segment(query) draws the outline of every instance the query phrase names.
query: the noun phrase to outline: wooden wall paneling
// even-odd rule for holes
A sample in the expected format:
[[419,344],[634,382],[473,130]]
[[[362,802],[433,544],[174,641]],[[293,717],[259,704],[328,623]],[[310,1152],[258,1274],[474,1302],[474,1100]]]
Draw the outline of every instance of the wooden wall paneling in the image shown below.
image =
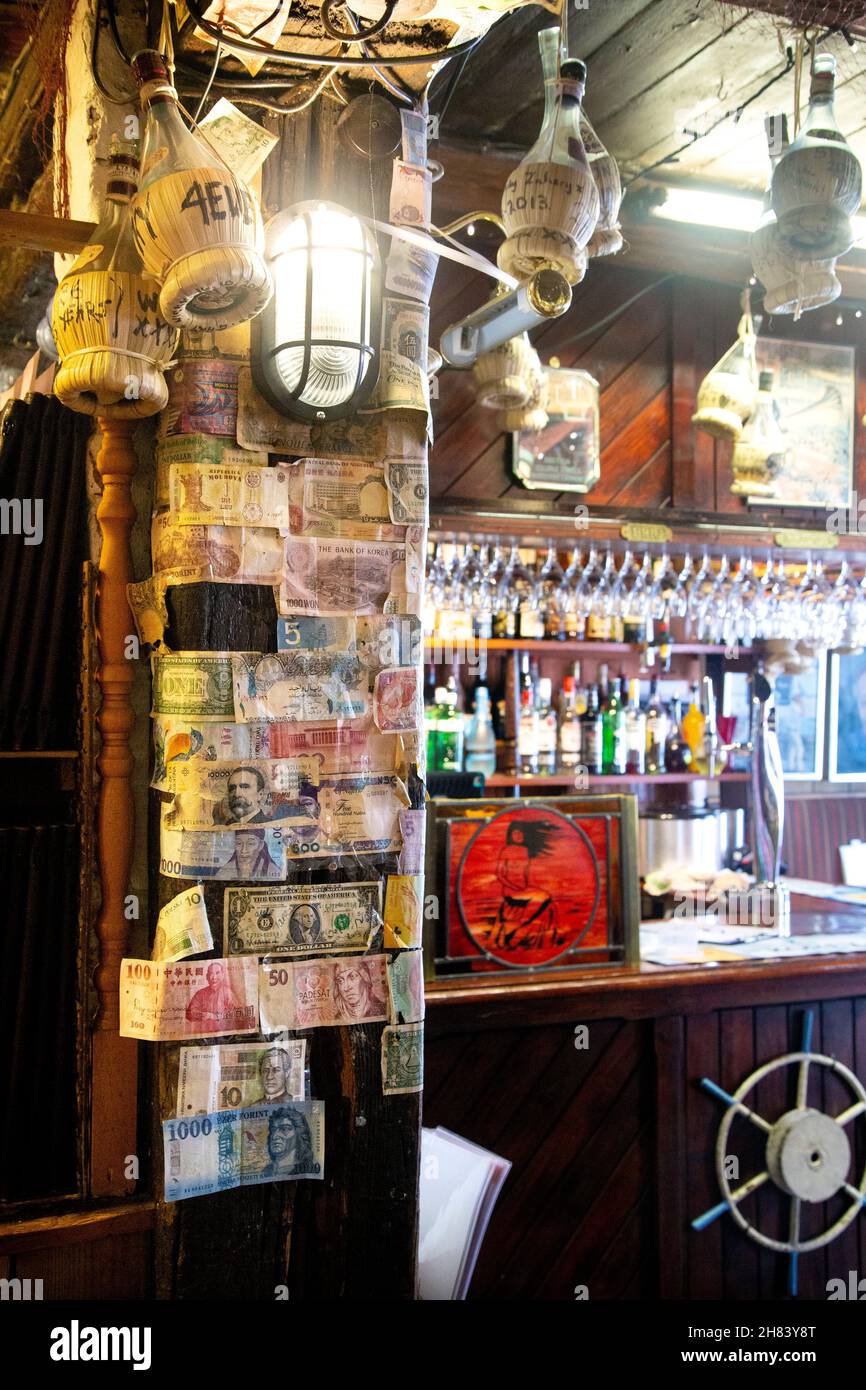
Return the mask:
[[603,505],[616,501],[616,505],[629,505],[628,488],[629,479],[646,461],[659,453],[670,440],[670,390],[665,386],[641,411],[601,455],[601,478],[590,494],[594,505]]
[[[789,1028],[788,1009],[784,1004],[755,1009],[756,1066],[792,1050],[798,1045]],[[755,1092],[755,1107],[770,1123],[781,1116],[793,1102],[790,1080],[782,1070],[773,1073],[758,1085]],[[785,1258],[760,1246],[758,1250],[759,1282],[756,1296],[764,1300],[786,1297],[787,1270]],[[774,1239],[787,1240],[786,1204],[781,1203],[777,1190],[766,1187],[756,1194],[755,1220],[762,1231]]]
[[[755,1069],[756,1061],[754,1042],[754,1010],[747,1008],[723,1011],[719,1016],[721,1057],[723,1065],[721,1084],[732,1091]],[[724,1296],[726,1300],[755,1299],[758,1287],[758,1246],[739,1230],[732,1218],[726,1216],[719,1219],[722,1228]],[[736,1155],[740,1168],[738,1181],[743,1182],[763,1167],[763,1145],[761,1137],[747,1121],[735,1120],[731,1133],[731,1153]],[[744,1215],[753,1220],[756,1212],[756,1195],[745,1200]],[[719,1104],[719,1119],[724,1112]]]
[[[855,1071],[854,1001],[850,1000],[823,1001],[820,1007],[824,1052]],[[847,1284],[848,1272],[859,1268],[859,1240],[858,1221],[864,1221],[865,1212],[827,1248],[826,1278],[842,1278]],[[855,1098],[848,1087],[826,1069],[822,1069],[823,1089],[822,1099],[824,1112],[835,1116],[853,1103]],[[850,1205],[851,1199],[846,1194],[825,1205],[829,1221],[837,1219]],[[847,1130],[849,1138],[853,1138],[854,1131],[850,1125]],[[858,1171],[853,1163],[849,1179]],[[854,1180],[859,1185],[859,1172]]]
[[[714,310],[713,321],[713,365],[735,341],[741,311],[737,292],[728,286],[718,285],[713,287]],[[744,501],[730,491],[733,475],[732,462],[733,444],[727,441],[715,441],[715,510],[720,513],[742,514],[746,511]]]
[[684,510],[712,510],[715,504],[715,440],[692,424],[698,390],[703,378],[714,364],[714,303],[712,289],[706,282],[683,278],[675,280],[672,291],[672,427],[673,505]]
[[[825,1247],[802,1256],[799,1261],[798,1282],[800,1299],[826,1299],[826,1275],[827,1253]],[[799,1049],[802,1035],[802,1018],[805,1011],[811,1008],[813,1013],[813,1030],[812,1051],[820,1052],[824,1051],[821,1009],[821,1005],[810,1002],[801,1005],[789,1006],[789,1045],[786,1051],[795,1051]],[[812,1204],[802,1203],[801,1208],[801,1239],[807,1239],[826,1227],[826,1204]],[[809,1100],[820,1107],[822,1103],[822,1090],[813,1076],[810,1081]],[[788,1200],[779,1197],[786,1223],[789,1205]],[[790,1097],[790,1104],[795,1104],[795,1091]],[[792,1079],[791,1083],[792,1089],[795,1085]]]
[[685,1020],[678,1015],[658,1019],[654,1026],[654,1044],[656,1075],[656,1190],[659,1195],[656,1214],[659,1275],[658,1296],[667,1301],[685,1298],[687,1275],[686,1250],[688,1221],[696,1214],[688,1212],[688,1182],[686,1128]]
[[152,1249],[150,1233],[132,1234],[24,1252],[12,1257],[15,1278],[43,1279],[43,1296],[46,1301],[113,1300],[141,1301],[152,1297]]
[[[853,999],[853,1059],[852,1068],[861,1081],[866,1085],[866,996]],[[866,1278],[866,1220],[861,1216],[857,1223],[859,1246],[859,1257],[855,1267],[859,1270],[861,1278]],[[861,1132],[856,1148],[855,1161],[855,1171],[859,1180],[866,1164],[866,1139]]]
[[[716,1136],[722,1113],[722,1106],[699,1087],[699,1079],[705,1076],[718,1081],[720,1074],[719,1016],[716,1012],[689,1017],[686,1021],[686,1129],[687,1137],[686,1166],[682,1177],[686,1190],[688,1222],[718,1203],[720,1195],[715,1173],[714,1157]],[[688,1229],[688,1296],[693,1299],[713,1299],[723,1297],[722,1280],[723,1238],[721,1224],[728,1217],[722,1216],[701,1232]]]

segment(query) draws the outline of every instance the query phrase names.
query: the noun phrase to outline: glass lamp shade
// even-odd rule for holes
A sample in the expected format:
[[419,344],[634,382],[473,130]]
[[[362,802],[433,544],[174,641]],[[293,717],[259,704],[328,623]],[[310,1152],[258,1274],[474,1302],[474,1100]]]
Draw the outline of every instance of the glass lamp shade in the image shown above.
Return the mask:
[[258,389],[278,411],[307,420],[326,420],[349,415],[368,399],[378,378],[381,308],[379,256],[375,240],[364,223],[350,212],[333,204],[316,201],[299,204],[273,218],[266,229],[266,259],[276,287],[270,304],[253,325],[252,371]]

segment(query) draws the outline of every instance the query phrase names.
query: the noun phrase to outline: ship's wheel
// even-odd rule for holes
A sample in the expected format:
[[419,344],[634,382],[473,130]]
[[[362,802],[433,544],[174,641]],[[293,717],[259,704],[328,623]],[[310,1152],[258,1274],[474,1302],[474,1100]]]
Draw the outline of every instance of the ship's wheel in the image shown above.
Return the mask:
[[[691,1222],[693,1228],[701,1231],[728,1210],[741,1230],[750,1238],[768,1249],[789,1255],[789,1291],[793,1297],[797,1292],[797,1262],[800,1255],[824,1246],[841,1234],[866,1206],[866,1165],[857,1186],[849,1179],[853,1145],[847,1128],[866,1113],[866,1089],[857,1076],[835,1058],[812,1051],[813,1014],[804,1014],[801,1051],[784,1054],[758,1068],[731,1094],[706,1077],[700,1084],[727,1107],[718,1132],[715,1151],[716,1174],[724,1200]],[[732,1124],[738,1114],[765,1134],[765,1168],[732,1189],[726,1170],[731,1155],[728,1146]],[[739,1207],[745,1199],[769,1181],[790,1199],[787,1242],[766,1235],[746,1218]],[[796,1105],[771,1124],[747,1104],[749,1094],[764,1078],[786,1067],[796,1067]],[[854,1100],[835,1117],[808,1105],[809,1081],[818,1068],[827,1068],[848,1088]],[[838,1220],[821,1233],[801,1240],[801,1204],[823,1202],[843,1193],[852,1199]]]

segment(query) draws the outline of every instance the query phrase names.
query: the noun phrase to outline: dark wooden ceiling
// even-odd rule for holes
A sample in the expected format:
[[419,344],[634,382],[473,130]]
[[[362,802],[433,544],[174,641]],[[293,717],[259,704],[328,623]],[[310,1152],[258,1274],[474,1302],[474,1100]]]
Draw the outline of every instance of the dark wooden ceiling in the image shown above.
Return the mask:
[[[733,113],[785,68],[784,46],[793,39],[783,20],[749,7],[710,0],[591,0],[586,10],[570,10],[569,43],[571,53],[588,61],[586,109],[600,136],[617,158],[627,178],[671,154],[729,112],[721,124],[657,171],[656,177],[679,180],[698,179],[721,186],[762,190],[768,170],[763,128],[764,113],[793,110],[794,81],[792,72],[775,82],[735,120]],[[444,118],[443,131],[448,138],[527,149],[539,131],[543,104],[536,34],[553,21],[545,12],[531,5],[504,16],[471,57]],[[862,42],[853,50],[839,33],[822,45],[836,56],[839,75],[837,113],[843,129],[866,162],[866,47]]]

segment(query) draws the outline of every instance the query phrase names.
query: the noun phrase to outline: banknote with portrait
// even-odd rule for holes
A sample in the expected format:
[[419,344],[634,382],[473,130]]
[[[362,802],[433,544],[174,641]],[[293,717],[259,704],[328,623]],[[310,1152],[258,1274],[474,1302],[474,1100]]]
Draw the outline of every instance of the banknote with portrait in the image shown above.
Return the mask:
[[168,878],[241,882],[272,882],[285,880],[287,873],[287,856],[282,830],[249,825],[236,830],[189,831],[169,828],[161,824],[159,873]]
[[177,895],[160,909],[152,953],[153,961],[176,961],[211,950],[214,945],[203,892],[198,885]]
[[324,1175],[325,1149],[324,1101],[311,1100],[280,1105],[261,1105],[238,1110],[216,1111],[207,1115],[168,1119],[163,1122],[165,1201],[175,1201],[255,1184],[303,1179],[321,1179]]
[[285,539],[276,531],[252,526],[178,525],[170,513],[160,512],[153,517],[151,533],[153,573],[164,585],[199,581],[276,586],[280,581],[283,570]]
[[215,959],[200,962],[166,963],[126,958],[120,964],[120,1035],[151,1041],[172,1041],[257,1032],[258,982],[255,962],[247,958]]
[[259,997],[261,1030],[267,1035],[287,1029],[300,1029],[387,1021],[389,1014],[389,996],[385,955],[315,959],[303,962],[281,961],[263,962],[260,967]]
[[184,1047],[180,1049],[176,1114],[180,1117],[226,1110],[237,1110],[260,1104],[282,1104],[306,1099],[305,1061],[307,1044],[304,1038]]
[[204,760],[174,761],[167,768],[167,790],[174,799],[163,808],[163,825],[170,829],[203,830],[216,827],[263,826],[285,827],[294,820],[308,821],[316,812],[316,803],[310,799],[312,786],[318,776],[318,766],[313,759],[281,759],[232,764],[228,761],[212,763]]
[[224,949],[227,955],[298,955],[367,950],[381,923],[381,886],[378,881],[316,884],[289,884],[268,888],[226,888],[224,898]]

